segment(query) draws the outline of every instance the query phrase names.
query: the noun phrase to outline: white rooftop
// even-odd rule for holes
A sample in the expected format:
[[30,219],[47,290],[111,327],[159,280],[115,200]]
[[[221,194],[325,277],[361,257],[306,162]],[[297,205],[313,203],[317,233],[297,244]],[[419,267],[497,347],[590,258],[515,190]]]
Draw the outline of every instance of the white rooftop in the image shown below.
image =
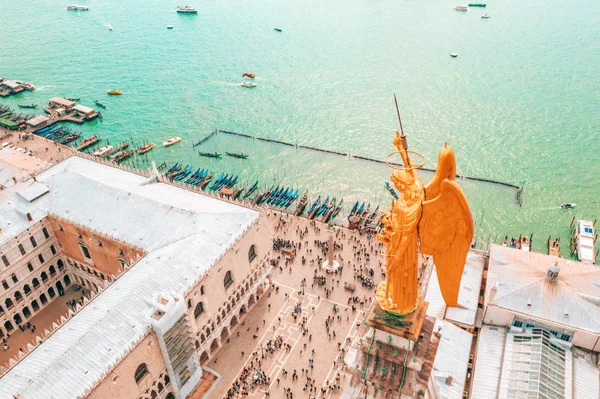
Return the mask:
[[[470,351],[473,338],[471,334],[464,330],[447,321],[437,320],[433,332],[440,331],[441,337],[433,365],[432,374],[438,389],[441,399],[462,399],[465,388],[465,384],[469,360]],[[451,376],[451,380],[447,379]]]
[[258,212],[162,183],[147,184],[148,178],[76,157],[71,158],[39,175],[36,179],[50,188],[49,192],[29,202],[19,194],[14,194],[0,202],[0,223],[6,220],[10,222],[10,228],[4,234],[11,235],[27,226],[26,212],[31,212],[35,221],[49,212],[141,247],[150,252],[4,376],[0,381],[0,398],[40,399],[49,398],[75,398],[85,396],[88,389],[114,366],[149,330],[148,313],[151,309],[150,300],[160,295],[181,294],[189,290],[258,218]]
[[29,120],[28,119],[26,123],[34,127],[46,122],[49,121],[49,118],[43,115],[39,115]]
[[[491,245],[490,254],[486,298],[488,306],[495,306],[572,328],[600,334],[600,268],[597,266],[534,252],[530,252],[496,245]],[[549,266],[557,262],[560,270],[556,281],[549,281],[546,276]],[[497,292],[490,302],[490,288],[497,286]]]
[[441,320],[446,319],[455,322],[464,326],[474,326],[478,308],[478,303],[481,284],[485,262],[483,255],[469,251],[463,272],[460,286],[458,302],[461,307],[447,307],[441,294],[436,270],[432,271],[431,277],[428,286],[425,300],[429,302],[427,314]]
[[95,110],[89,107],[80,104],[73,106],[73,110],[81,112],[85,114],[92,112],[95,112]]

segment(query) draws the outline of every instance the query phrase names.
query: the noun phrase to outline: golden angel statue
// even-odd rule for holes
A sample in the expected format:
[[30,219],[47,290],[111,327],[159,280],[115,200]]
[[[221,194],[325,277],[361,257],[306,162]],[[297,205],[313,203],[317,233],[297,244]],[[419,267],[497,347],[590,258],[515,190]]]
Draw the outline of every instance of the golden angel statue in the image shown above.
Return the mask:
[[387,279],[379,285],[376,295],[379,304],[384,310],[405,315],[414,311],[419,305],[419,253],[432,255],[436,267],[442,295],[448,306],[456,306],[462,274],[474,231],[472,217],[466,197],[455,180],[456,174],[456,161],[452,149],[446,144],[440,152],[437,171],[428,185],[424,186],[417,173],[416,169],[421,166],[412,163],[410,153],[418,155],[424,159],[423,155],[407,149],[406,136],[397,133],[393,142],[402,158],[404,167],[395,169],[390,178],[399,192],[399,198],[392,202],[392,209],[383,217],[384,227],[382,232],[378,237],[386,246]]

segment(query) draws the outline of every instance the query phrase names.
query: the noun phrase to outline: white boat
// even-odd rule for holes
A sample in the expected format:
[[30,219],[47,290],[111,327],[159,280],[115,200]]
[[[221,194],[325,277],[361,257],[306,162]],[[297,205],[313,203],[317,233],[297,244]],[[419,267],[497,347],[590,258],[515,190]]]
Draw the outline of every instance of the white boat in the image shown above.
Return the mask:
[[114,147],[110,145],[108,145],[106,146],[101,148],[93,153],[93,155],[101,157],[106,157],[104,156],[110,155],[110,152]]
[[454,8],[455,11],[468,11],[468,6],[466,5],[459,5]]
[[450,56],[454,58],[458,57],[459,54],[455,52],[451,53],[450,52]]
[[488,14],[484,14],[480,17],[484,19],[489,19],[491,16]]
[[82,6],[74,4],[72,4],[67,6],[67,10],[83,11],[87,11],[90,9],[86,6]]
[[183,139],[180,137],[175,137],[163,142],[163,146],[167,147],[175,144],[181,141]]
[[256,87],[256,84],[252,82],[242,82],[241,85],[243,87]]
[[112,31],[113,29],[112,25],[108,24],[105,25],[105,26],[108,30]]
[[167,28],[168,29],[173,29],[173,26],[172,25],[168,25]]
[[576,247],[577,257],[580,262],[587,263],[595,263],[595,241],[594,222],[583,220],[578,220],[575,233],[576,239]]
[[187,6],[178,6],[177,9],[177,13],[182,13],[195,14],[199,11],[190,5],[185,5]]

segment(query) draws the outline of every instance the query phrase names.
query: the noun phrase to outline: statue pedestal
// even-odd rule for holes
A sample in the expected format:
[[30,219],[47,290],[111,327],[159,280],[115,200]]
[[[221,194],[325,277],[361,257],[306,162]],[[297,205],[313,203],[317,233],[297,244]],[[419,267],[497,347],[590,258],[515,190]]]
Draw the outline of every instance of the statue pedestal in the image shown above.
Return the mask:
[[372,398],[388,398],[392,399],[409,398],[420,398],[419,393],[427,391],[439,340],[433,333],[435,319],[425,315],[429,303],[421,301],[413,313],[403,316],[384,311],[375,300],[368,312],[366,324],[369,328],[360,338],[356,338],[348,350],[344,359],[347,369],[351,377],[344,388],[341,399]]
[[322,263],[321,268],[328,271],[334,272],[338,270],[340,266],[339,262],[338,262],[335,260],[334,260],[331,265],[328,260],[326,260]]
[[406,325],[403,327],[395,325],[382,319],[386,312],[379,304],[376,300],[372,307],[371,307],[367,316],[367,320],[366,324],[377,329],[405,338],[412,341],[417,341],[426,317],[426,311],[428,307],[428,302],[420,301],[415,311],[407,315],[402,316],[402,320]]

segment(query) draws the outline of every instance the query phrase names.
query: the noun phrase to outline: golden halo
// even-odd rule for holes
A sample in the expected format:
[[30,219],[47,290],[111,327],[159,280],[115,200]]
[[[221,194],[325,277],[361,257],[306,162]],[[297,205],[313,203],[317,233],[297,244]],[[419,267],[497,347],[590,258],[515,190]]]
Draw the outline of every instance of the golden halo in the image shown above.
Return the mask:
[[411,170],[420,168],[424,166],[426,162],[426,157],[422,154],[418,152],[410,150],[406,150],[407,154],[412,154],[422,158],[422,163],[418,164],[413,164],[409,166],[403,165],[405,166],[399,167],[395,166],[391,164],[390,165],[389,158],[393,155],[398,154],[402,154],[401,153],[400,151],[393,152],[389,154],[388,155],[385,160],[385,162],[389,168],[396,170]]

